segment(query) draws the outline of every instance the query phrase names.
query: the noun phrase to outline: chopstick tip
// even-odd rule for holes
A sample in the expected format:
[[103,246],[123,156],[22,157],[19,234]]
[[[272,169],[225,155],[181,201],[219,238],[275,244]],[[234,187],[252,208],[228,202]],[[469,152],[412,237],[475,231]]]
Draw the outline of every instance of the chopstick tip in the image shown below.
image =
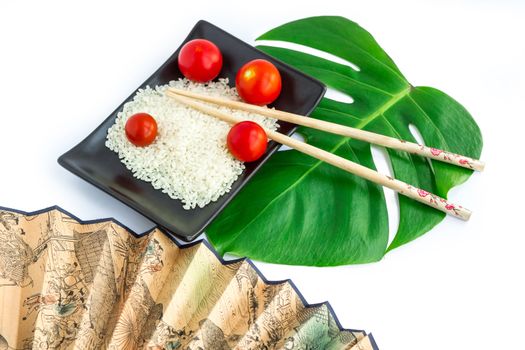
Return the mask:
[[486,163],[482,161],[478,161],[476,165],[475,171],[476,170],[480,172],[484,171],[485,169],[485,167]]

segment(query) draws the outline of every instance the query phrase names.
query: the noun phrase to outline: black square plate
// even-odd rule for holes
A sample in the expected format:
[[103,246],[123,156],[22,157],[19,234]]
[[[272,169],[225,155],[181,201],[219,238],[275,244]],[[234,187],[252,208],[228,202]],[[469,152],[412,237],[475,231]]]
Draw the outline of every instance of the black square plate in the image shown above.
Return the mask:
[[[96,129],[80,143],[58,159],[59,164],[68,170],[123,202],[185,241],[190,241],[200,234],[205,228],[220,212],[272,154],[278,149],[279,145],[274,142],[269,143],[266,154],[257,161],[246,164],[246,169],[233,184],[231,191],[203,208],[184,210],[180,201],[172,199],[167,195],[153,188],[150,183],[134,178],[131,173],[120,161],[117,154],[108,149],[105,145],[108,128],[113,125],[117,115],[125,103],[132,99],[137,89]],[[223,66],[219,77],[229,77],[230,85],[234,85],[236,72],[244,64],[252,59],[263,58],[273,62],[280,71],[282,79],[282,92],[273,105],[278,109],[304,115],[310,114],[319,102],[326,89],[322,83],[273,58],[211,24],[202,20],[197,23],[181,46],[188,41],[198,38],[208,39],[219,47],[223,56]],[[163,65],[139,87],[162,85],[182,77],[177,62],[180,46]],[[279,131],[290,136],[297,126],[281,121]]]

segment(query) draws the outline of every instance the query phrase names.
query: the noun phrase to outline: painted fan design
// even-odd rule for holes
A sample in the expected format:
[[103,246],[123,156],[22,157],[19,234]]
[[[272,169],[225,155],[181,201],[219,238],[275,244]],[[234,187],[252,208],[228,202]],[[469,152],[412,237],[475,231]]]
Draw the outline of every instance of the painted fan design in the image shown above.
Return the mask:
[[204,241],[180,246],[158,228],[139,237],[112,219],[84,222],[55,207],[27,215],[10,209],[0,209],[0,349],[148,349],[152,350],[199,349],[377,349],[372,337],[364,332],[342,329],[328,304],[307,305],[291,281],[267,282],[248,259],[223,262]]

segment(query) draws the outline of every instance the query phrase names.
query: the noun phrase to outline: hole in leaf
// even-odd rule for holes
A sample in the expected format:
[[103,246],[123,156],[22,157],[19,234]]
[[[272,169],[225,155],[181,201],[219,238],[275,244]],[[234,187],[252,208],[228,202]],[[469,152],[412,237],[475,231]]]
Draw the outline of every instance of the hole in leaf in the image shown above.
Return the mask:
[[410,131],[412,135],[419,144],[425,145],[424,139],[423,138],[418,128],[413,124],[409,124],[409,131]]
[[[389,220],[388,219],[389,227],[389,233],[388,246],[392,242],[398,229],[400,215],[398,194],[389,188],[383,187],[386,204]],[[379,173],[394,177],[393,170],[387,151],[383,148],[378,146],[372,145],[371,150],[373,160]]]
[[304,45],[293,43],[280,41],[266,40],[260,40],[255,43],[258,45],[264,45],[285,48],[297,51],[302,52],[315,56],[323,58],[327,60],[347,66],[351,68],[356,71],[360,71],[360,68],[355,64],[351,62],[334,55],[321,50],[315,49]]
[[340,102],[350,104],[354,102],[354,99],[350,96],[337,90],[328,87],[324,97]]
[[[409,124],[409,130],[413,137],[414,137],[418,144],[425,145],[426,145],[421,133],[420,132],[418,128],[413,124]],[[432,163],[429,158],[426,158],[427,163],[428,163],[431,168],[432,172],[434,172],[434,170],[432,164]]]

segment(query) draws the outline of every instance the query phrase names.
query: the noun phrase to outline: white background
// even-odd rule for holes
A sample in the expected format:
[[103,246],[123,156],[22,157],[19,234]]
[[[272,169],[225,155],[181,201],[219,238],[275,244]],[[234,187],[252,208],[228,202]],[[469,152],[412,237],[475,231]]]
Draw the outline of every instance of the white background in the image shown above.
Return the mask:
[[[140,232],[152,227],[151,223],[130,209],[58,166],[57,157],[80,141],[169,56],[199,19],[206,19],[250,43],[260,34],[287,21],[313,15],[332,14],[343,15],[359,23],[371,32],[413,84],[437,87],[459,100],[473,115],[481,127],[485,143],[482,158],[488,162],[486,170],[450,193],[451,200],[460,202],[474,211],[471,222],[465,223],[449,218],[421,239],[388,254],[380,263],[332,268],[291,267],[256,263],[269,279],[292,278],[309,302],[330,301],[344,327],[371,330],[382,350],[461,349],[525,349],[522,335],[525,324],[524,250],[525,246],[523,171],[525,76],[525,7],[517,1],[322,1],[312,4],[265,0],[257,3],[250,1],[223,2],[215,1],[126,2],[92,1],[77,5],[70,1],[1,1],[0,9],[0,205],[30,211],[56,204],[84,219],[112,216]],[[387,192],[394,219],[396,207],[391,194]]]

